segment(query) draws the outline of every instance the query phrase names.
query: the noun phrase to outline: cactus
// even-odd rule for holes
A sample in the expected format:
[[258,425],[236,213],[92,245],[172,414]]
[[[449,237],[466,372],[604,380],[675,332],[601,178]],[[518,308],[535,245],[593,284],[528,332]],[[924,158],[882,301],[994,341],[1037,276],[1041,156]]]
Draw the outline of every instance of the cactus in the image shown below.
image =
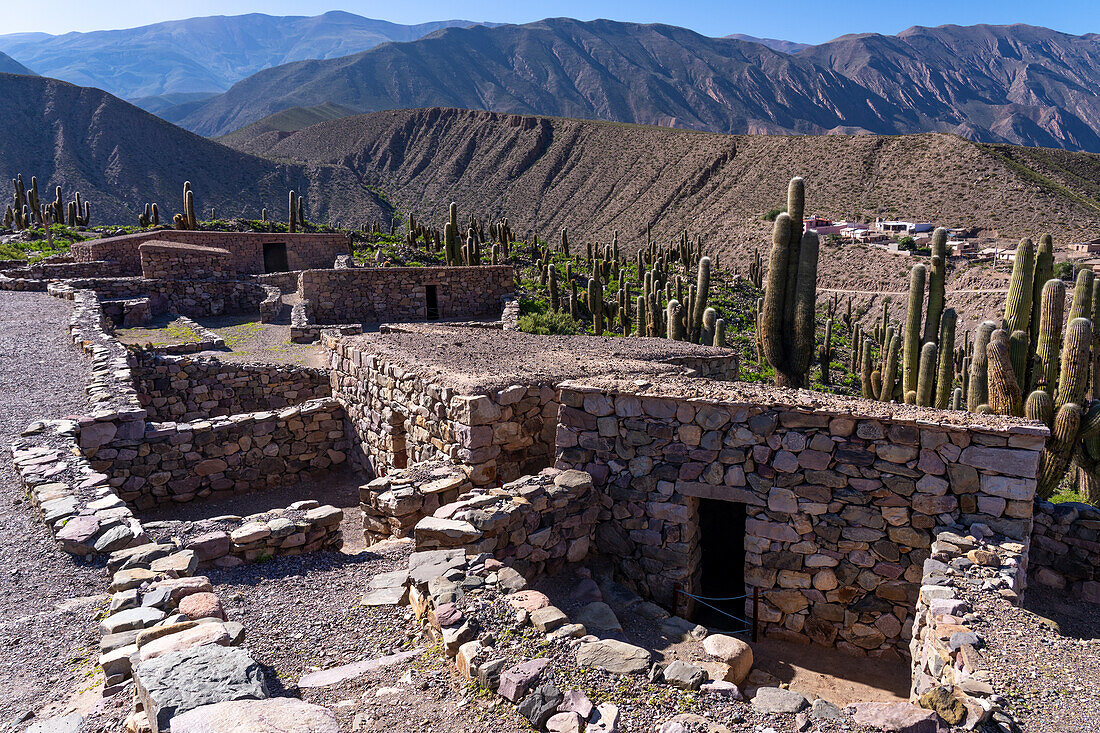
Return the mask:
[[833,323],[832,319],[826,319],[823,343],[819,353],[819,358],[822,384],[827,386],[831,383],[830,366],[833,357],[832,346],[832,337]]
[[694,299],[692,303],[690,339],[695,342],[699,342],[703,325],[703,318],[707,305],[707,299],[709,294],[711,263],[710,257],[701,257],[698,263],[697,272],[697,282]]
[[289,216],[288,221],[288,233],[297,233],[297,210],[296,193],[292,190],[289,192],[288,203]]
[[861,349],[861,356],[860,369],[862,392],[862,396],[869,399],[874,397],[873,387],[871,377],[872,373],[871,342],[871,338],[865,338],[863,347]]
[[762,288],[763,280],[763,261],[758,248],[754,249],[752,262],[749,264],[748,277],[749,281],[758,289]]
[[916,394],[916,404],[920,406],[932,406],[935,398],[937,355],[938,348],[935,342],[930,341],[922,345],[920,354]]
[[801,178],[794,178],[788,187],[788,214],[780,214],[776,219],[760,328],[758,335],[764,356],[775,369],[777,386],[801,388],[806,385],[806,374],[814,355],[815,329],[814,317],[819,241],[815,230],[803,232],[804,186]]
[[942,312],[938,341],[939,347],[939,360],[936,378],[935,391],[935,406],[940,409],[947,409],[952,398],[953,392],[952,386],[953,374],[953,346],[955,338],[957,315],[954,309],[948,308]]
[[1018,416],[1022,414],[1022,394],[1012,367],[1009,345],[1006,341],[1007,335],[1004,330],[994,331],[986,348],[988,377],[988,404],[991,411],[995,414]]
[[1078,404],[1070,402],[1058,408],[1051,426],[1051,434],[1041,455],[1037,483],[1037,496],[1044,499],[1048,498],[1054,493],[1066,472],[1072,452],[1077,442],[1083,416],[1082,409]]
[[604,331],[602,282],[597,276],[596,278],[589,278],[587,292],[588,306],[593,322],[593,330],[596,335],[602,335]]
[[950,409],[957,411],[961,409],[963,401],[963,389],[960,387],[956,387],[953,391],[951,401]]
[[[197,224],[194,211],[194,197],[190,182],[186,181],[184,184],[184,217],[187,229],[193,230],[197,228]],[[77,207],[79,211],[80,206],[78,197]]]
[[560,311],[560,300],[557,277],[557,273],[555,265],[551,264],[547,267],[548,273],[549,285],[550,307],[555,312]]
[[666,305],[667,315],[667,338],[678,341],[686,340],[681,303],[674,299]]
[[908,303],[903,342],[902,381],[905,394],[917,390],[917,382],[919,374],[919,362],[921,346],[920,332],[927,268],[922,264],[917,264],[911,269]]
[[715,323],[714,346],[720,348],[728,348],[728,345],[726,337],[726,330],[727,324],[725,320],[726,319],[718,318]]
[[891,337],[887,348],[886,359],[882,374],[882,388],[876,397],[881,401],[889,401],[893,398],[897,380],[901,343],[899,336],[895,333]]
[[1026,331],[1029,325],[1034,287],[1035,263],[1034,247],[1031,239],[1025,238],[1020,241],[1016,251],[1006,304],[1005,317],[1008,332]]
[[979,325],[975,334],[973,357],[970,367],[970,378],[967,393],[968,405],[967,410],[977,412],[979,406],[988,403],[988,358],[987,346],[996,327],[994,323],[989,320]]
[[947,232],[946,228],[938,227],[933,234],[931,248],[931,270],[928,285],[928,302],[923,336],[920,342],[925,343],[938,340],[940,328],[940,321],[944,309],[945,299],[946,264],[946,248]]
[[1089,375],[1090,358],[1090,349],[1093,337],[1091,321],[1086,318],[1075,318],[1067,325],[1061,356],[1061,365],[1054,407],[1059,411],[1064,405],[1072,403],[1080,405],[1084,398]]
[[715,324],[717,321],[717,310],[707,307],[703,314],[702,325],[700,333],[700,344],[708,346],[714,346]]

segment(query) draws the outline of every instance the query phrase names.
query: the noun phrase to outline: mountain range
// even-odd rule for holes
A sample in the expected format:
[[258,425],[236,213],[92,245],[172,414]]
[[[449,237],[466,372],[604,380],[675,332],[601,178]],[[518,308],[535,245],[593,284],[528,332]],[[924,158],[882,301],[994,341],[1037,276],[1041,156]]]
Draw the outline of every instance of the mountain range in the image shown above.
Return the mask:
[[304,59],[326,59],[359,52],[389,41],[411,41],[444,27],[472,25],[472,21],[452,20],[406,25],[371,19],[338,10],[313,17],[264,15],[214,16],[164,22],[135,28],[55,35],[34,33],[0,35],[0,50],[44,75],[85,86],[95,86],[122,98],[137,99],[180,93],[209,95],[226,90],[234,83],[262,69]]
[[1077,36],[1027,25],[914,27],[895,36],[861,33],[789,53],[739,38],[709,38],[683,28],[599,20],[588,22],[559,18],[521,25],[455,27],[442,29],[413,42],[384,44],[361,53],[332,59],[299,61],[260,71],[217,96],[167,118],[203,135],[222,135],[288,107],[339,104],[362,112],[399,108],[446,106],[682,127],[723,133],[828,134],[950,132],[975,140],[1100,152],[1100,36]]
[[27,75],[34,75],[34,72],[4,53],[0,52],[0,73],[22,74]]
[[198,209],[207,214],[212,207],[223,217],[246,215],[256,218],[262,207],[284,206],[289,188],[303,193],[311,217],[323,218],[334,214],[332,207],[358,211],[374,220],[381,217],[385,209],[376,194],[365,188],[352,171],[335,167],[279,163],[237,151],[184,130],[98,89],[81,87],[49,78],[0,73],[0,98],[9,101],[0,106],[0,171],[8,182],[20,173],[28,183],[36,175],[44,198],[52,200],[54,186],[61,186],[67,201],[78,191],[92,204],[93,223],[132,224],[146,202],[158,202],[163,222],[170,223],[172,214],[182,209],[182,182],[191,181]]

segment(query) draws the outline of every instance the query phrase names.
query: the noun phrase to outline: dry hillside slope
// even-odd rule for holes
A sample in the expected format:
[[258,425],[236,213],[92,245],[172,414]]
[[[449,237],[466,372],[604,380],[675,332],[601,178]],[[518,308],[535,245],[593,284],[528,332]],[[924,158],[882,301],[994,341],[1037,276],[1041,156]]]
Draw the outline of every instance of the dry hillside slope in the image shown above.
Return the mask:
[[101,90],[76,86],[49,78],[0,73],[0,98],[13,101],[0,106],[0,178],[9,181],[21,172],[27,181],[37,175],[43,197],[53,200],[53,187],[61,185],[67,199],[79,190],[92,204],[92,223],[136,224],[138,213],[146,202],[158,202],[165,224],[181,207],[182,183],[191,180],[200,214],[206,217],[213,206],[221,217],[243,215],[258,218],[262,207],[269,207],[276,216],[283,217],[289,188],[305,193],[308,217],[325,218],[333,206],[377,219],[382,210],[376,196],[361,185],[353,172],[345,168],[280,164],[237,151],[180,129]]
[[[783,204],[787,179],[796,174],[806,178],[809,209],[831,217],[887,215],[954,226],[976,226],[1008,238],[1050,231],[1061,245],[1090,233],[1100,214],[1100,205],[1089,188],[1057,184],[986,146],[941,133],[906,136],[731,136],[654,127],[435,108],[382,112],[333,120],[289,133],[266,132],[251,140],[235,139],[241,149],[286,161],[347,167],[365,182],[381,187],[398,208],[441,221],[449,201],[456,200],[463,211],[511,216],[514,231],[547,237],[565,225],[575,232],[574,241],[608,241],[615,229],[628,247],[643,239],[648,224],[660,238],[673,236],[684,228],[704,236],[711,249],[728,254],[765,243],[770,225],[760,219],[763,212]],[[870,290],[897,281],[892,272],[880,282],[866,279],[859,284]],[[336,211],[345,223],[359,223],[354,211]],[[824,287],[854,287],[846,281]],[[1069,161],[1080,155],[1057,152]],[[1091,165],[1094,156],[1087,156],[1080,165]]]

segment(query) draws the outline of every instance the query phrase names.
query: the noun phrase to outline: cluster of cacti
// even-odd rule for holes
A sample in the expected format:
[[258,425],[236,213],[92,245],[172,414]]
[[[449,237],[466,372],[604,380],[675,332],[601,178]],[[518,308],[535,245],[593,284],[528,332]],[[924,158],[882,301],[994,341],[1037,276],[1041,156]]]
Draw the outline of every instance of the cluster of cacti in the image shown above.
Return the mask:
[[749,264],[748,277],[749,281],[758,289],[762,288],[764,276],[763,260],[758,249],[754,249],[752,262]]
[[66,205],[63,200],[61,186],[55,188],[55,198],[54,202],[43,203],[39,196],[37,178],[32,176],[30,189],[26,188],[21,174],[12,180],[13,190],[13,203],[6,206],[3,222],[4,227],[22,230],[34,227],[47,227],[51,223],[66,223],[73,227],[90,225],[90,202],[83,200],[79,192],[75,194],[75,199]]
[[155,226],[159,226],[159,211],[157,203],[145,203],[142,214],[139,214],[138,221],[140,227],[145,228]]
[[288,233],[296,233],[298,229],[304,222],[304,205],[302,199],[295,191],[291,190],[288,195]]
[[818,234],[812,230],[804,231],[803,220],[805,193],[803,180],[797,177],[791,180],[788,190],[788,212],[776,217],[764,299],[761,309],[757,335],[764,356],[776,373],[775,382],[777,386],[801,388],[806,386],[806,376],[814,356],[816,283],[819,247]]

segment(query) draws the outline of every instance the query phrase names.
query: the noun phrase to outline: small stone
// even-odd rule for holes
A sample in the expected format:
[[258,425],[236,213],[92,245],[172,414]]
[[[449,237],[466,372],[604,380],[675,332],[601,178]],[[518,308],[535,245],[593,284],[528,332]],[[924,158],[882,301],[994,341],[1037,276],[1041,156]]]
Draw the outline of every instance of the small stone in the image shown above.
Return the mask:
[[756,692],[751,704],[756,711],[767,714],[785,713],[794,714],[806,708],[809,704],[805,696],[792,690],[773,687],[761,687]]
[[576,649],[576,658],[579,665],[593,667],[618,674],[644,673],[649,667],[652,655],[648,650],[614,639],[605,639],[594,642],[584,643]]
[[201,618],[214,618],[226,621],[226,615],[218,598],[214,593],[204,592],[206,593],[196,593],[186,596],[179,601],[178,611],[193,620]]
[[530,621],[535,628],[542,632],[550,632],[568,622],[568,618],[561,610],[554,606],[547,606],[531,612],[530,617]]
[[562,702],[559,706],[558,710],[562,712],[572,712],[578,714],[582,719],[587,720],[594,710],[594,706],[584,692],[580,690],[573,689],[564,693]]
[[581,733],[584,727],[584,721],[581,716],[574,712],[558,712],[550,717],[546,722],[546,729],[548,733]]
[[501,673],[497,692],[506,699],[517,704],[526,694],[531,685],[541,674],[543,670],[549,663],[549,658],[538,658],[521,663],[507,669]]
[[576,615],[576,621],[584,626],[589,630],[608,632],[622,632],[622,627],[612,608],[608,604],[601,602],[594,602],[583,607]]
[[752,648],[745,642],[732,636],[718,634],[707,636],[703,643],[704,651],[713,658],[730,666],[730,671],[726,679],[739,685],[746,679],[754,663]]
[[707,672],[698,667],[679,660],[675,660],[665,667],[663,671],[664,679],[668,684],[682,689],[691,690],[698,690],[708,678]]
[[812,702],[810,715],[813,720],[839,720],[842,716],[841,710],[835,705],[821,698],[817,698]]
[[532,590],[522,590],[509,595],[507,598],[508,603],[515,609],[531,612],[550,606],[550,600],[546,595],[538,591]]
[[972,562],[977,565],[988,567],[999,567],[1001,563],[999,555],[995,552],[979,548],[968,551],[966,557]]
[[518,712],[524,716],[536,729],[542,729],[548,721],[556,712],[558,706],[562,700],[562,693],[553,684],[543,684],[537,688],[518,705]]

